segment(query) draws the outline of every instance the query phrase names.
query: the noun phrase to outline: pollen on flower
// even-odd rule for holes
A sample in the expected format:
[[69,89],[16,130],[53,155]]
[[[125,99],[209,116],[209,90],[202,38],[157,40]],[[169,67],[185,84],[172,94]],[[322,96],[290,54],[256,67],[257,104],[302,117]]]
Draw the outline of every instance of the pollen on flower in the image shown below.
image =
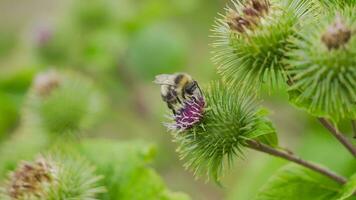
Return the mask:
[[203,117],[205,105],[205,101],[203,97],[193,97],[184,102],[181,107],[176,114],[171,116],[173,122],[164,124],[166,125],[168,129],[175,131],[181,132],[193,127],[195,125],[199,123]]
[[44,192],[44,187],[48,184],[52,182],[54,178],[53,174],[54,170],[53,166],[49,162],[43,158],[38,158],[35,162],[31,163],[26,162],[21,164],[11,175],[10,173],[10,178],[7,184],[7,195],[12,199],[16,200],[21,199],[25,199],[36,196],[37,197],[42,197]]

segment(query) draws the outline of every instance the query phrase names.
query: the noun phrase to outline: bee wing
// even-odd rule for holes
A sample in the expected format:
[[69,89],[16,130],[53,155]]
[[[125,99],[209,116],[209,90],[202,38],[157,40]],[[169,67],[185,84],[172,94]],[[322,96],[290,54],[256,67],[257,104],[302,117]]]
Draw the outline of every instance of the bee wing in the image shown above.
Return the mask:
[[161,75],[157,75],[155,78],[154,83],[161,85],[175,85],[174,81],[175,77],[175,75],[165,74],[159,74]]

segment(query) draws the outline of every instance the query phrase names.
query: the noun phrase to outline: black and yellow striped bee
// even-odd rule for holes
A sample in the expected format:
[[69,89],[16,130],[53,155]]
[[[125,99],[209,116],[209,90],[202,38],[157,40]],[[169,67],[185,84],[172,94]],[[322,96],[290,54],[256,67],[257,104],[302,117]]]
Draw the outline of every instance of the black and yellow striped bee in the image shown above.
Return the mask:
[[202,92],[197,82],[189,75],[185,73],[178,73],[174,74],[166,74],[156,75],[154,83],[161,85],[161,94],[162,98],[167,104],[168,108],[172,110],[173,114],[176,114],[179,109],[181,108],[183,103],[188,99],[193,97],[197,98],[202,97]]

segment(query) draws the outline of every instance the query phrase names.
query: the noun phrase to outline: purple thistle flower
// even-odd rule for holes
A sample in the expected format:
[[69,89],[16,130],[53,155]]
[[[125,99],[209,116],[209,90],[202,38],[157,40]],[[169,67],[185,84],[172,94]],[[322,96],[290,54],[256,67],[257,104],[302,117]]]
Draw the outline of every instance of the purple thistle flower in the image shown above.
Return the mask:
[[171,130],[180,132],[188,129],[199,123],[203,116],[205,105],[205,101],[203,97],[191,97],[190,99],[183,102],[182,106],[178,111],[178,112],[170,117],[173,121],[173,122],[165,124],[168,129]]

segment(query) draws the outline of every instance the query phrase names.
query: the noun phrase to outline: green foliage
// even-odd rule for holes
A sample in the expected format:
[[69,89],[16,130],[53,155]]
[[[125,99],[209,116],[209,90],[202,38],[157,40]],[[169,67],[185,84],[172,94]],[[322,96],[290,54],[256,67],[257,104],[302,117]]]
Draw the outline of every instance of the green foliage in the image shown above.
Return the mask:
[[77,65],[82,66],[85,70],[95,74],[106,75],[105,72],[116,72],[117,68],[121,62],[121,56],[125,50],[126,44],[125,38],[122,32],[114,30],[111,28],[105,28],[107,29],[98,30],[83,38],[82,45],[77,49],[79,56],[73,59],[73,63],[77,63]]
[[340,196],[336,199],[339,200],[344,200],[349,198],[347,197],[351,197],[356,191],[356,174],[352,175],[354,176],[351,176],[350,180],[344,185],[340,193]]
[[[54,27],[44,27],[37,30],[37,37],[42,39],[36,39],[35,47],[37,58],[43,65],[48,65],[63,68],[63,67],[78,68],[82,69],[96,76],[111,73],[117,73],[116,69],[122,65],[128,68],[132,68],[139,74],[145,74],[144,78],[151,80],[154,75],[163,70],[169,72],[180,70],[185,63],[186,42],[182,36],[181,31],[173,26],[169,27],[156,22],[163,16],[182,11],[179,10],[180,3],[170,2],[163,0],[148,0],[140,2],[133,2],[129,0],[90,0],[83,4],[79,1],[74,1],[67,14],[64,22],[60,22]],[[117,8],[120,8],[120,12],[117,12]],[[160,25],[151,25],[156,23]],[[173,67],[168,69],[168,66]]]
[[[290,49],[290,44],[289,40],[297,31],[301,25],[301,22],[309,17],[313,17],[314,6],[313,1],[297,0],[282,0],[278,1],[274,0],[269,7],[268,13],[264,16],[260,17],[258,24],[249,29],[245,28],[243,33],[233,30],[228,24],[230,20],[238,20],[236,19],[229,19],[229,12],[224,18],[217,20],[214,30],[216,40],[213,46],[215,47],[213,61],[218,65],[218,71],[224,79],[236,85],[253,86],[260,88],[262,83],[266,83],[271,87],[275,87],[287,82],[287,77],[285,73],[286,64],[282,61],[287,57],[287,53]],[[232,9],[237,11],[237,15],[241,13],[246,4],[239,0],[233,1],[234,7],[227,8],[228,12]]]
[[35,69],[31,68],[27,68],[22,70],[10,70],[0,74],[0,140],[13,128],[14,128],[19,120],[19,114],[20,106],[24,98],[26,90],[29,88],[34,72],[35,74]]
[[35,67],[31,67],[27,66],[19,69],[9,70],[4,70],[0,75],[0,91],[1,91],[12,94],[21,94],[23,95],[27,90],[30,87],[32,79],[34,76],[37,70]]
[[247,93],[237,92],[230,84],[217,83],[213,83],[205,93],[206,103],[206,109],[203,118],[199,124],[183,132],[173,133],[174,139],[179,145],[178,150],[182,159],[186,159],[185,167],[190,168],[197,175],[206,174],[215,181],[219,181],[227,165],[229,168],[236,156],[241,157],[243,153],[244,144],[247,139],[256,139],[269,145],[273,146],[277,146],[277,137],[274,129],[270,122],[264,117],[265,113],[258,106],[255,98]]
[[77,38],[72,32],[71,38],[67,35],[70,30],[65,30],[68,32],[61,32],[57,30],[52,27],[41,27],[36,31],[36,35],[37,39],[34,42],[34,52],[40,62],[46,65],[63,65],[68,63],[68,60],[72,60],[71,56],[75,50],[72,45]]
[[287,162],[281,159],[260,154],[258,155],[249,155],[249,157],[255,156],[254,159],[250,159],[249,162],[243,163],[246,165],[240,165],[235,169],[238,174],[238,181],[234,182],[233,186],[228,188],[227,197],[226,199],[231,200],[242,200],[247,199],[249,200],[253,198],[257,192],[268,180],[277,170],[287,163]]
[[141,142],[115,142],[107,140],[100,140],[84,140],[79,147],[80,151],[90,159],[98,167],[98,171],[105,176],[104,177],[102,184],[106,186],[107,192],[100,195],[100,199],[105,200],[151,200],[186,200],[190,199],[187,195],[180,193],[175,193],[168,190],[165,186],[161,178],[150,168],[147,165],[153,158],[155,151],[154,147],[145,144]]
[[22,160],[30,160],[34,158],[34,156],[48,147],[48,140],[46,134],[43,133],[30,126],[26,126],[26,128],[22,127],[7,140],[0,145],[0,181],[9,173],[7,172],[14,170],[18,162]]
[[113,9],[115,8],[110,7],[110,1],[98,0],[88,0],[84,6],[82,3],[77,2],[73,7],[72,16],[75,22],[75,25],[79,26],[80,30],[87,31],[94,30],[102,28],[103,26],[107,26],[112,19]]
[[13,50],[15,45],[16,45],[16,34],[12,33],[14,32],[9,32],[4,30],[0,30],[0,58],[2,58],[10,54],[11,50]]
[[129,48],[127,64],[129,64],[134,69],[141,74],[148,80],[152,80],[154,76],[160,73],[173,73],[181,70],[185,64],[185,56],[186,48],[184,45],[184,39],[178,29],[165,25],[161,25],[157,24],[141,31],[137,34]]
[[331,200],[336,198],[340,189],[340,185],[338,185],[334,182],[324,176],[302,167],[294,165],[287,165],[274,175],[259,192],[254,199],[257,200],[301,200],[299,199],[308,200]]
[[12,96],[5,93],[0,92],[0,136],[0,140],[2,140],[4,136],[10,129],[14,127],[18,118],[18,112],[16,103],[14,103],[14,99]]
[[356,0],[319,0],[320,3],[325,6],[329,9],[335,9],[335,8],[337,9],[342,8],[348,6],[353,6],[351,5],[355,6],[356,4]]
[[[306,109],[311,115],[318,116],[325,116],[337,121],[342,118],[351,119],[356,118],[356,106],[355,102],[356,96],[356,59],[356,38],[353,34],[345,46],[335,49],[329,49],[321,39],[327,30],[327,28],[335,22],[338,11],[330,12],[319,20],[303,28],[292,42],[297,48],[288,53],[289,59],[285,61],[289,64],[288,73],[292,78],[292,85],[290,88],[291,101],[298,106]],[[356,27],[355,7],[348,7],[340,13],[343,23],[352,30]]]
[[60,74],[56,72],[47,72],[39,75],[34,83],[33,88],[29,96],[28,104],[30,112],[31,118],[27,118],[35,123],[45,131],[56,134],[73,133],[79,133],[91,127],[100,119],[100,113],[104,107],[102,98],[99,91],[94,87],[91,81],[80,75],[73,73],[66,73]]

